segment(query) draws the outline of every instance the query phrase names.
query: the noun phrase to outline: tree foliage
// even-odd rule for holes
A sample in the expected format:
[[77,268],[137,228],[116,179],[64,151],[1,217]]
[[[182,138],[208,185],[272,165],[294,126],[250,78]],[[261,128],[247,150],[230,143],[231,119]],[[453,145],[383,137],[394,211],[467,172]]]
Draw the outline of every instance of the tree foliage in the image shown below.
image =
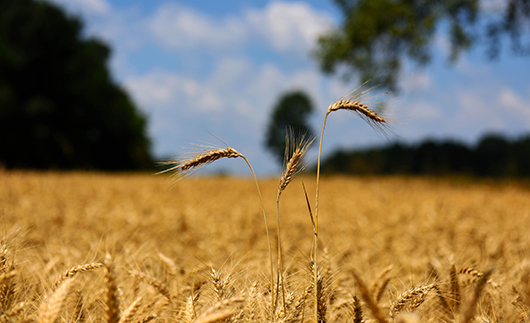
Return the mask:
[[470,146],[454,141],[441,141],[427,140],[416,145],[392,144],[386,147],[363,150],[337,151],[324,161],[322,167],[323,173],[368,174],[398,174],[421,175],[465,175],[499,177],[530,177],[530,134],[511,141],[500,135],[490,134],[485,136],[474,146]]
[[110,49],[100,41],[82,36],[82,24],[77,18],[69,17],[57,7],[45,2],[33,0],[0,0],[0,139],[0,163],[9,168],[75,168],[132,169],[150,166],[149,141],[146,135],[146,118],[139,113],[126,92],[114,84],[107,67]]
[[487,44],[487,52],[490,58],[498,57],[501,49],[501,39],[507,35],[511,40],[513,53],[525,54],[530,52],[530,44],[522,45],[523,34],[530,32],[530,0],[509,0],[497,2],[505,8],[493,8],[487,11],[479,6],[485,1],[472,0],[334,0],[342,13],[343,21],[341,25],[321,37],[315,55],[324,71],[330,73],[336,72],[339,67],[345,67],[346,73],[360,76],[361,81],[370,80],[385,87],[395,90],[403,60],[407,58],[421,65],[427,64],[431,57],[431,49],[438,27],[448,26],[447,31],[451,46],[449,61],[455,62],[461,52],[469,49],[474,45],[481,42]]
[[298,138],[303,135],[309,136],[313,136],[314,132],[308,124],[308,118],[314,109],[310,99],[305,93],[298,91],[283,94],[273,109],[268,125],[265,136],[265,146],[275,157],[281,166],[284,160],[284,155],[286,144],[286,135],[289,128],[291,128],[295,137]]

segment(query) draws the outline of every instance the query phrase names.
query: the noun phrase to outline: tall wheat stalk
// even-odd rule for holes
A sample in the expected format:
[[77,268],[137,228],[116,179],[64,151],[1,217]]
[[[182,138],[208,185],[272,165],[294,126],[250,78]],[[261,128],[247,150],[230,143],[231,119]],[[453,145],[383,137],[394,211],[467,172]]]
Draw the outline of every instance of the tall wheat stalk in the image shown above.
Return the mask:
[[[282,174],[280,178],[276,200],[277,218],[277,226],[278,260],[277,287],[281,285],[282,289],[282,295],[284,310],[286,302],[285,295],[285,285],[283,279],[283,265],[281,244],[280,213],[280,198],[282,193],[297,174],[305,168],[305,164],[303,163],[303,159],[307,151],[315,139],[314,137],[308,138],[305,134],[298,138],[296,138],[292,129],[288,129],[286,136],[285,159]],[[275,305],[273,313],[275,312],[276,308]],[[279,292],[277,288],[276,292]],[[276,303],[278,300],[277,296]]]
[[[258,194],[262,210],[264,220],[269,256],[271,290],[274,285],[274,278],[273,261],[271,241],[267,217],[261,192],[257,178],[252,166],[246,157],[236,150],[228,146],[224,148],[209,147],[205,149],[201,149],[201,153],[194,155],[187,159],[162,162],[161,165],[174,165],[167,169],[157,173],[158,174],[169,172],[173,172],[172,177],[177,181],[190,174],[194,171],[215,161],[224,158],[242,158],[246,163],[252,174]],[[271,309],[273,309],[274,299],[274,293],[271,291]]]
[[374,130],[383,132],[384,128],[388,129],[388,120],[380,116],[365,105],[360,102],[368,92],[370,92],[371,88],[367,90],[357,93],[357,90],[365,84],[365,83],[350,93],[354,94],[348,99],[342,99],[331,104],[328,108],[324,117],[323,123],[320,136],[317,165],[316,186],[315,211],[314,220],[314,241],[313,252],[315,265],[313,274],[314,278],[314,313],[315,323],[318,323],[318,319],[319,315],[318,310],[318,254],[318,237],[319,203],[319,191],[321,160],[323,137],[328,116],[332,112],[340,110],[347,110],[357,114],[371,126]]

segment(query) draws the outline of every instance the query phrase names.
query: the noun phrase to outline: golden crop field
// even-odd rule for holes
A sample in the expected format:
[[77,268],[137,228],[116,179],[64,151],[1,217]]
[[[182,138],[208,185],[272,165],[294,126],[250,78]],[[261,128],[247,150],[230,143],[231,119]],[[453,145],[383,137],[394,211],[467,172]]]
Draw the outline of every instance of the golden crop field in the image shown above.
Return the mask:
[[[213,177],[191,177],[172,184],[167,177],[142,174],[2,172],[0,176],[0,216],[2,235],[0,250],[0,322],[106,322],[115,323],[148,322],[313,322],[312,253],[313,229],[301,183],[305,184],[310,202],[314,203],[315,177],[298,177],[286,189],[281,198],[280,217],[285,279],[284,286],[271,286],[269,255],[261,206],[253,180],[245,178]],[[443,179],[428,179],[389,177],[332,177],[322,179],[320,184],[318,309],[320,322],[530,322],[530,188],[520,183]],[[276,197],[278,179],[260,180],[274,251],[276,247]],[[274,314],[271,294],[275,289],[285,291],[285,304],[279,291]]]

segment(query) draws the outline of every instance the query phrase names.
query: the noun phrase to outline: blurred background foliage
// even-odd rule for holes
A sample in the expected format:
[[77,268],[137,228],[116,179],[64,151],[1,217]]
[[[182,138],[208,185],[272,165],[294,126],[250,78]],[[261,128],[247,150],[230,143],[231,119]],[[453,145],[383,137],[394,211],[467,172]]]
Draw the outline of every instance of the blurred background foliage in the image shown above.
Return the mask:
[[326,159],[322,165],[322,172],[327,174],[340,173],[364,175],[383,174],[442,175],[504,177],[530,177],[530,135],[510,140],[499,134],[487,134],[476,145],[472,146],[452,140],[439,141],[431,140],[426,140],[418,144],[411,145],[395,143],[383,147],[360,150],[338,150]]
[[[404,61],[407,59],[421,66],[430,62],[437,31],[446,35],[450,47],[449,62],[456,62],[460,54],[476,45],[483,45],[490,59],[499,57],[503,38],[510,38],[512,52],[517,55],[528,55],[530,51],[530,44],[527,37],[530,30],[530,0],[486,1],[470,0],[334,0],[342,16],[342,23],[327,34],[319,37],[319,45],[314,54],[321,66],[322,70],[328,73],[344,72],[344,77],[358,76],[362,82],[369,80],[374,83],[395,91],[399,88],[398,80]],[[484,6],[489,2],[489,8]]]
[[283,165],[284,161],[291,156],[285,156],[287,142],[286,137],[287,133],[291,131],[295,138],[300,138],[304,136],[311,138],[315,136],[315,132],[311,127],[309,123],[309,117],[313,114],[315,109],[308,95],[301,91],[294,91],[283,94],[279,99],[273,109],[266,129],[265,140],[265,147],[276,159],[279,165]]
[[110,49],[99,40],[83,37],[83,25],[79,19],[67,16],[62,10],[46,2],[30,0],[0,0],[0,139],[0,164],[7,168],[62,169],[74,168],[116,170],[151,168],[152,163],[149,150],[149,139],[146,134],[146,117],[139,112],[126,92],[113,81],[107,66]]

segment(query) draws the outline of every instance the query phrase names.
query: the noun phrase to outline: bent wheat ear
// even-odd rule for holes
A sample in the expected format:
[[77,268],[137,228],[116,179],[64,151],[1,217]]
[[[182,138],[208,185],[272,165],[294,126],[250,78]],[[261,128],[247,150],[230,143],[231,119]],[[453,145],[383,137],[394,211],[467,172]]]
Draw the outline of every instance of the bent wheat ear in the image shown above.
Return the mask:
[[61,284],[66,279],[74,277],[77,273],[81,272],[85,272],[89,271],[103,267],[103,263],[93,262],[91,263],[85,264],[71,267],[70,269],[63,273],[63,275],[55,282],[54,287],[55,288]]
[[389,126],[390,120],[386,118],[381,116],[364,104],[355,99],[346,99],[337,101],[331,104],[328,108],[327,114],[335,111],[342,110],[350,111],[357,114],[375,130],[379,134],[386,135],[385,130],[392,132]]
[[167,161],[159,164],[162,165],[174,165],[174,166],[162,171],[157,173],[158,174],[169,172],[174,172],[174,176],[177,180],[182,178],[189,174],[194,170],[207,165],[217,160],[224,158],[243,158],[244,156],[236,150],[230,147],[225,148],[211,149],[205,150],[200,154],[194,156],[188,159],[182,160]]

